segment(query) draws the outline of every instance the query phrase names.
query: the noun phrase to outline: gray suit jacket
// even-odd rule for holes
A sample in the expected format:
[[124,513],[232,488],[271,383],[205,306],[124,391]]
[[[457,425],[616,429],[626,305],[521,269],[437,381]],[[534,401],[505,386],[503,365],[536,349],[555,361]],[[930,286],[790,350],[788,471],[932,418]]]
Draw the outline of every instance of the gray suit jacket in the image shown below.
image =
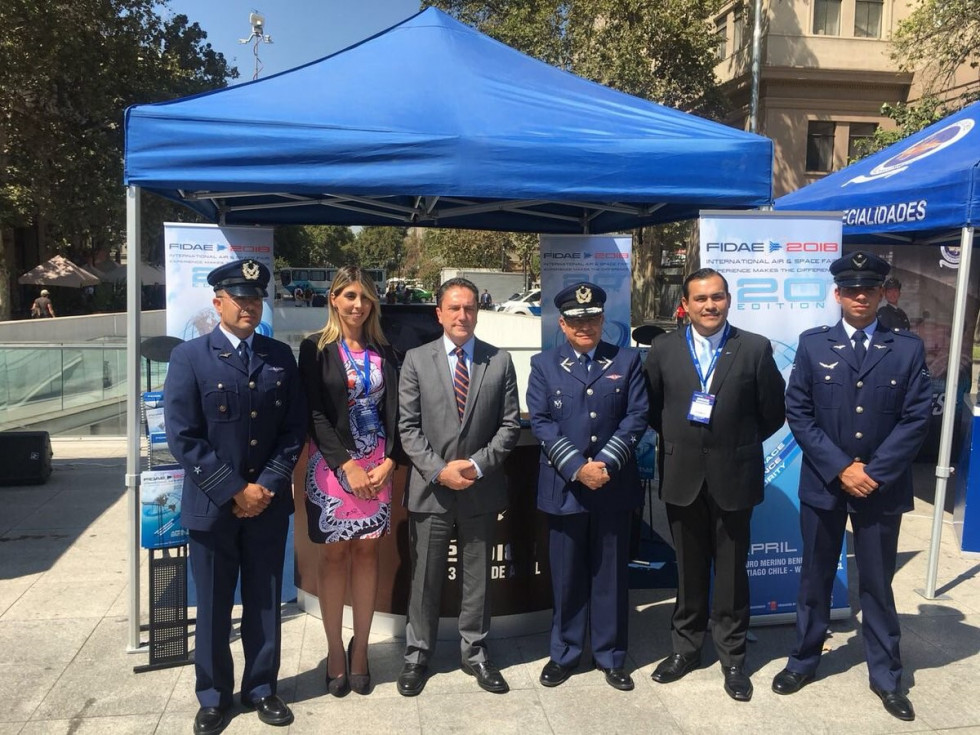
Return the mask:
[[[412,462],[406,504],[411,512],[442,513],[453,511],[462,517],[498,511],[507,506],[506,478],[502,470],[504,460],[517,443],[520,433],[518,396],[515,371],[510,354],[476,338],[467,401],[462,422],[458,416],[448,360],[441,335],[437,340],[408,351],[402,367],[399,384],[399,427],[403,450]],[[447,463],[455,459],[473,459],[484,475],[465,491],[454,491],[433,481]]]

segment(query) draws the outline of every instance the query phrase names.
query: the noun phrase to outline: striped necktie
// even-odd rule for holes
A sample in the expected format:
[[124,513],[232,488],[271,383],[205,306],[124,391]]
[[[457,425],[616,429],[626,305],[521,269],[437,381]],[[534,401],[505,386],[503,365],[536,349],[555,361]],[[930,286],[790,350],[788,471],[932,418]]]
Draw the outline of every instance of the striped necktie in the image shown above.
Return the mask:
[[454,391],[459,418],[462,420],[464,414],[469,384],[469,376],[465,358],[465,352],[460,346],[453,351],[457,359],[454,374]]

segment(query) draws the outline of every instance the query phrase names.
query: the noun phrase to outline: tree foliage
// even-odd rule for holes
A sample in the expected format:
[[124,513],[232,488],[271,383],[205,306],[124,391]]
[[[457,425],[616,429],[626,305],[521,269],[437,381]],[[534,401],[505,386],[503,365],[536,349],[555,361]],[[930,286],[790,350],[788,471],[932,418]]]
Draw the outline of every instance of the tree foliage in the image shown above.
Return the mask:
[[726,108],[714,75],[716,41],[706,22],[721,5],[718,0],[576,0],[431,0],[424,3],[441,8],[455,17],[510,46],[555,66],[630,94],[710,116],[717,116]]
[[160,101],[224,86],[237,72],[206,41],[206,32],[182,15],[166,18],[157,13],[166,6],[155,0],[3,0],[0,9],[0,90],[0,226],[25,227],[43,222],[49,241],[60,249],[92,250],[118,244],[123,239],[125,216],[122,190],[123,120],[125,109],[134,104]]
[[375,226],[365,227],[358,233],[354,246],[359,257],[360,265],[372,268],[383,268],[392,273],[397,271],[400,267],[405,254],[405,240],[407,233],[407,227],[391,227]]
[[940,120],[955,110],[950,109],[935,97],[925,97],[915,104],[899,103],[892,105],[882,104],[881,113],[895,121],[897,128],[890,130],[877,128],[873,137],[867,140],[858,142],[856,146],[856,155],[847,162],[852,163],[887,147]]
[[980,68],[980,8],[975,0],[921,0],[913,12],[904,20],[900,22],[892,39],[893,47],[892,55],[905,70],[916,70],[926,66],[936,72],[932,92],[941,91],[953,77],[957,70],[966,65],[974,69]]
[[360,265],[356,247],[354,234],[349,227],[337,225],[291,225],[277,227],[274,236],[274,249],[277,265],[300,267]]

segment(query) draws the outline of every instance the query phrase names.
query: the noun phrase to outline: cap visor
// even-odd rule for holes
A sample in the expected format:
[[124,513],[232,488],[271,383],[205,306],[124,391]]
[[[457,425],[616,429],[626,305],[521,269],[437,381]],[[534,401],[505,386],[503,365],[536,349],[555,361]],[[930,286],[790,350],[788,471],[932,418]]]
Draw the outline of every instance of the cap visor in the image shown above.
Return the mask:
[[883,282],[881,279],[869,278],[845,278],[834,281],[838,287],[881,287]]
[[265,298],[267,294],[266,290],[257,286],[245,285],[222,286],[220,290],[224,290],[228,295],[246,298]]

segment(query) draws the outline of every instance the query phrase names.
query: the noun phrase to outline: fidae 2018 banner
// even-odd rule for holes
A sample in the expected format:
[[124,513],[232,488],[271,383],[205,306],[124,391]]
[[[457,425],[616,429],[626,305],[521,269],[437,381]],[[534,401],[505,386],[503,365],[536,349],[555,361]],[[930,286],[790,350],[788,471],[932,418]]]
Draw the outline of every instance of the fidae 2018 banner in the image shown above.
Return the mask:
[[564,338],[558,323],[558,312],[553,302],[554,297],[567,286],[582,281],[588,281],[599,286],[606,292],[605,317],[602,339],[615,345],[626,346],[630,345],[631,303],[631,271],[632,239],[630,235],[540,235],[541,267],[541,308],[542,350],[547,350],[563,342]]
[[[212,303],[213,289],[207,282],[208,273],[220,265],[235,260],[251,258],[273,270],[273,228],[229,227],[176,223],[164,223],[167,295],[167,334],[185,340],[208,334],[217,326],[218,318]],[[255,331],[267,336],[273,334],[273,288],[270,284],[260,323]]]
[[[726,212],[702,212],[700,219],[700,265],[717,270],[727,279],[732,299],[729,320],[734,326],[766,336],[772,344],[776,361],[784,379],[789,379],[800,333],[812,327],[835,323],[841,318],[828,265],[842,255],[840,213]],[[752,621],[756,622],[785,622],[794,618],[802,561],[798,489],[802,453],[786,424],[764,443],[766,488],[765,501],[754,509],[748,565]],[[846,556],[842,551],[832,597],[832,617],[849,615],[847,592]]]

